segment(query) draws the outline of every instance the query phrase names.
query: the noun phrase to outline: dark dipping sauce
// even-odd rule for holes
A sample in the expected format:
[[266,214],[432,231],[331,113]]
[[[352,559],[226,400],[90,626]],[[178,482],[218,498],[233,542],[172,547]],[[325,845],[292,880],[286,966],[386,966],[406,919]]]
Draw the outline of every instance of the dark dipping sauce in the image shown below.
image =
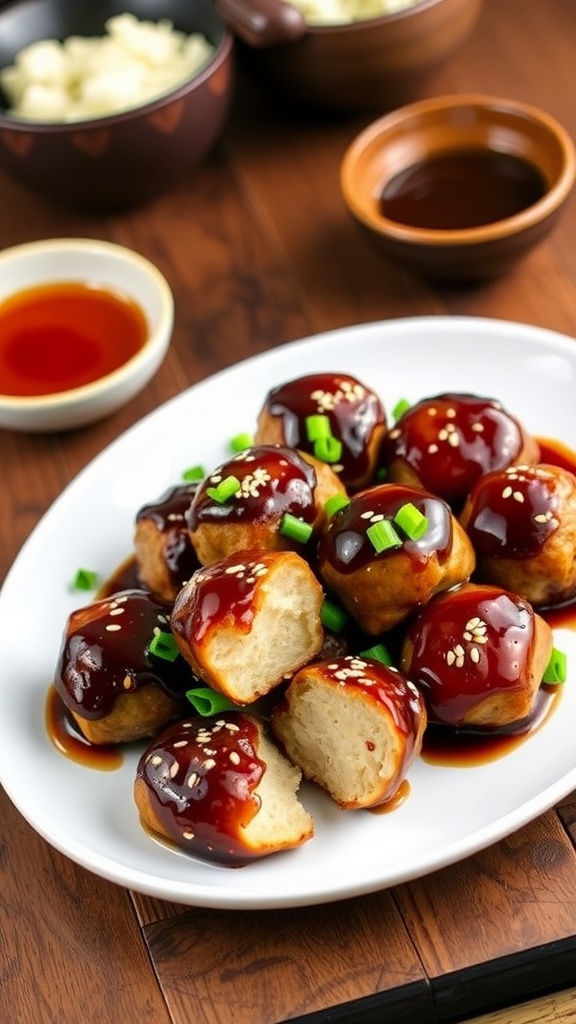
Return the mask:
[[531,206],[543,197],[547,189],[547,183],[537,168],[527,161],[512,154],[479,148],[446,151],[411,166],[394,176],[386,185],[381,195],[381,212],[387,219],[410,226],[436,230],[466,229],[488,224],[508,218]]

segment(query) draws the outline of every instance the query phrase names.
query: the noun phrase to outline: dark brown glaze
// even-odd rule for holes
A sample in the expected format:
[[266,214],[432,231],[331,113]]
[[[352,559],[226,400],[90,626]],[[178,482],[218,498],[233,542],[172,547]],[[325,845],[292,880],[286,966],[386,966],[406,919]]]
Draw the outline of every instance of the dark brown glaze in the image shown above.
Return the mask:
[[482,556],[514,558],[533,558],[541,552],[544,544],[560,524],[559,500],[556,487],[557,471],[553,466],[539,464],[535,466],[513,466],[501,472],[492,472],[481,478],[472,490],[466,510],[465,528],[478,555]]
[[166,490],[157,501],[151,502],[141,507],[136,516],[136,523],[146,519],[151,520],[162,537],[162,547],[164,563],[170,579],[175,588],[182,585],[200,565],[192,544],[185,517],[198,488],[199,481],[172,486]]
[[222,715],[206,719],[186,719],[167,729],[146,750],[139,760],[136,779],[145,785],[150,808],[158,824],[158,834],[199,857],[231,866],[240,866],[257,854],[247,851],[241,836],[242,830],[259,811],[260,799],[253,793],[265,772],[265,763],[257,756],[258,728],[253,719],[246,715],[228,712]]
[[524,686],[535,643],[535,614],[529,603],[516,595],[496,587],[475,585],[462,587],[433,598],[407,629],[401,664],[402,669],[424,694],[430,723],[462,727],[472,709],[491,695],[510,694]]
[[327,563],[339,574],[348,574],[364,568],[375,561],[383,560],[398,552],[398,547],[390,548],[381,552],[376,551],[366,531],[371,524],[383,519],[392,520],[401,507],[410,502],[427,518],[427,529],[423,537],[415,541],[401,535],[403,551],[410,556],[413,572],[417,573],[425,568],[431,554],[435,552],[440,562],[448,558],[452,547],[452,512],[445,502],[431,494],[399,484],[382,484],[355,495],[348,505],[338,511],[331,519],[319,543],[318,550],[320,570]]
[[314,454],[314,443],[308,439],[306,420],[311,415],[325,415],[329,418],[332,435],[343,443],[341,458],[332,467],[347,488],[353,489],[371,473],[373,461],[370,450],[373,439],[385,429],[385,413],[379,396],[349,374],[319,373],[298,378],[271,389],[266,398],[264,409],[267,415],[280,419],[283,441],[287,446]]
[[491,223],[510,217],[540,200],[547,190],[547,184],[539,169],[532,163],[513,154],[491,149],[470,147],[442,152],[413,165],[393,176],[383,191],[381,198],[381,209],[384,216],[399,223],[430,229],[464,229]]
[[524,433],[518,420],[505,411],[498,401],[469,394],[447,393],[421,400],[406,411],[395,426],[388,433],[381,448],[383,465],[394,468],[394,462],[407,466],[425,489],[443,498],[455,508],[462,503],[480,476],[491,471],[505,468],[519,460],[524,446]]
[[173,698],[184,697],[184,692],[190,685],[190,672],[180,655],[173,662],[153,655],[147,650],[156,631],[170,632],[169,610],[145,591],[132,590],[120,592],[72,612],[67,623],[58,658],[55,675],[56,689],[67,707],[84,719],[97,719],[105,717],[121,694],[133,693],[150,684],[158,686]]
[[116,770],[124,764],[124,758],[120,749],[114,745],[97,745],[89,743],[78,728],[54,685],[50,685],[47,694],[45,708],[45,718],[46,732],[56,749],[70,760],[89,768],[106,771]]
[[216,564],[198,570],[192,578],[195,587],[183,589],[177,597],[171,615],[171,626],[174,636],[190,646],[199,645],[207,633],[226,624],[246,634],[250,631],[258,604],[254,597],[262,578],[268,574],[268,553],[258,550],[239,552]]
[[523,719],[506,726],[491,729],[453,728],[437,725],[429,725],[425,733],[420,757],[429,764],[457,767],[475,767],[482,764],[487,764],[506,756],[536,733],[555,711],[561,699],[563,690],[562,686],[548,686],[544,684],[539,689],[531,713]]
[[[309,523],[314,522],[317,512],[314,502],[314,490],[316,486],[316,473],[313,467],[296,452],[286,447],[277,445],[256,445],[247,449],[216,469],[201,484],[187,514],[187,522],[192,533],[202,524],[211,524],[280,522],[284,514],[289,513]],[[237,492],[222,504],[210,496],[208,490],[215,487],[223,480],[232,476],[238,479],[240,486]]]

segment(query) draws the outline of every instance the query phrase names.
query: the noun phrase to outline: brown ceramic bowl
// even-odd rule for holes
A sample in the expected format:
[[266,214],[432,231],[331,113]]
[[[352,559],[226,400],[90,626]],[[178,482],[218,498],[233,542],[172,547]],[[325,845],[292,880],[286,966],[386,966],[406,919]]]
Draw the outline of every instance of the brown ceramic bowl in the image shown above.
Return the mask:
[[576,153],[568,132],[552,117],[529,104],[481,95],[457,95],[424,100],[404,107],[370,124],[349,146],[341,165],[341,190],[348,209],[364,233],[390,257],[402,261],[432,280],[471,281],[493,277],[510,269],[552,229],[575,183]]
[[201,32],[216,48],[208,64],[197,74],[163,97],[123,113],[71,123],[30,122],[7,114],[7,98],[0,93],[0,166],[7,174],[49,198],[89,210],[109,210],[139,204],[154,198],[188,175],[193,167],[205,156],[221,133],[228,111],[232,80],[232,37],[209,0],[19,0],[0,6],[0,67],[10,66],[19,50],[39,39],[64,39],[71,35],[102,36],[106,19],[128,11],[140,19],[155,21],[167,19],[185,33]]
[[423,85],[461,45],[471,32],[482,6],[482,0],[420,0],[413,6],[397,13],[343,25],[309,25],[297,9],[277,0],[216,0],[217,8],[230,27],[245,44],[242,52],[248,66],[281,94],[304,104],[344,111],[370,109],[385,111],[419,97]]

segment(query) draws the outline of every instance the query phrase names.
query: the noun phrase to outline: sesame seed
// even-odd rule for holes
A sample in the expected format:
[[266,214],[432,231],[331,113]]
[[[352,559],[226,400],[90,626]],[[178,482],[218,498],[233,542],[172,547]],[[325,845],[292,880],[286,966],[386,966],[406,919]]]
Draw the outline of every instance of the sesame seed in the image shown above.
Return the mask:
[[231,751],[229,755],[229,759],[233,764],[238,765],[240,762],[240,757],[237,751]]
[[178,767],[178,762],[174,761],[173,761],[169,769],[169,776],[173,779],[177,775],[179,766]]
[[192,831],[188,830],[184,830],[182,834],[184,839],[191,840],[195,839],[195,835]]
[[476,647],[472,647],[470,650],[470,659],[474,664],[478,664],[480,660],[480,650]]
[[113,624],[107,624],[105,628],[107,632],[111,632],[120,631],[122,627],[118,624],[111,623]]

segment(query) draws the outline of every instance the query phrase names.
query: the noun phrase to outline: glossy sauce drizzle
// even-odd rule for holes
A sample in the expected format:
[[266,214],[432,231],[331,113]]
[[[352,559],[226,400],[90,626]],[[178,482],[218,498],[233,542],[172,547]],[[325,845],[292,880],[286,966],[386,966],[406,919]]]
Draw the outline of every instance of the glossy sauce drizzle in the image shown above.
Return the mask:
[[88,742],[77,729],[53,683],[49,688],[45,706],[45,722],[47,734],[57,750],[69,759],[92,769],[97,769],[105,771],[116,770],[122,766],[124,759],[122,752],[117,747],[104,745],[95,745]]
[[533,711],[529,717],[506,728],[494,729],[489,732],[470,729],[453,729],[429,724],[425,732],[422,750],[420,755],[423,760],[431,764],[456,767],[474,767],[492,762],[507,755],[523,743],[539,729],[554,712],[561,698],[562,688],[543,685],[538,692]]

